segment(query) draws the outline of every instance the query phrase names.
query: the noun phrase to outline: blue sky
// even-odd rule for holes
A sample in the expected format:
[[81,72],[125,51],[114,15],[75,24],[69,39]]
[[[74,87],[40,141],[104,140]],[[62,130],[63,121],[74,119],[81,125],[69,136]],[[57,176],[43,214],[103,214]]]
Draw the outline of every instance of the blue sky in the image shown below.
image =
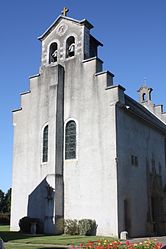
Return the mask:
[[0,80],[1,84],[0,99],[0,137],[1,141],[0,146],[0,189],[6,192],[11,185],[12,165],[13,129],[12,124],[12,115],[11,111],[20,107],[20,93],[29,90],[29,76],[38,73],[40,62],[41,44],[37,39],[53,22],[61,12],[64,6],[67,6],[70,10],[67,16],[80,20],[85,18],[93,24],[94,28],[91,33],[105,45],[100,49],[99,56],[104,62],[104,68],[115,74],[114,83],[123,85],[126,89],[126,93],[137,100],[137,90],[143,83],[145,76],[147,80],[147,85],[154,89],[152,96],[154,104],[162,104],[166,107],[165,91],[166,93],[166,13],[166,0],[104,0],[100,1],[94,0],[85,0],[81,1],[71,0],[0,0],[0,29],[1,33],[0,46]]

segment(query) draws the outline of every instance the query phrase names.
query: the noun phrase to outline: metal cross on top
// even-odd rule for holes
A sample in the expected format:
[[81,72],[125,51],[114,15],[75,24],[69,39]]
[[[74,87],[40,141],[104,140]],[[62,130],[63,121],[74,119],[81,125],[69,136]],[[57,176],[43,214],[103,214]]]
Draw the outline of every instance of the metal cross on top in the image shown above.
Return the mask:
[[65,7],[64,7],[61,13],[62,15],[67,16],[67,14],[69,10],[70,9],[68,9]]

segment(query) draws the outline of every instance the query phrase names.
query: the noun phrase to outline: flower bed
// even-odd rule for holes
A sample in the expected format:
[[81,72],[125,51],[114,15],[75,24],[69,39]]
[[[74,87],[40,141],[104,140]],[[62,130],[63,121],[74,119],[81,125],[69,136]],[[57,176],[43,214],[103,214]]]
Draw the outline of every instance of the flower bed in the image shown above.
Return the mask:
[[155,240],[147,240],[142,242],[132,243],[128,241],[124,242],[120,241],[112,241],[104,240],[102,241],[98,240],[97,242],[93,242],[89,241],[88,243],[84,244],[80,244],[80,246],[72,246],[72,249],[158,249],[162,248],[162,244]]

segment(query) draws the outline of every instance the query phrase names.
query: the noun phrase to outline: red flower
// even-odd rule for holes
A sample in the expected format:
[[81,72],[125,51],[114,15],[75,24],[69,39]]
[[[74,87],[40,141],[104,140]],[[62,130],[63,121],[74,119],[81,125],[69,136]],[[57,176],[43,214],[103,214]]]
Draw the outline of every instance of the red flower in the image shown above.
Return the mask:
[[129,241],[126,241],[126,245],[128,246],[130,244]]

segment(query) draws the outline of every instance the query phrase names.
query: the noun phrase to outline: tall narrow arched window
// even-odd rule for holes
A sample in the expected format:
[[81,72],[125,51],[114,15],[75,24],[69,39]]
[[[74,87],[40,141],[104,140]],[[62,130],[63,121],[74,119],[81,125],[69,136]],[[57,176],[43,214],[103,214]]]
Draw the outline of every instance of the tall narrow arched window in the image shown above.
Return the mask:
[[49,50],[49,63],[52,63],[57,62],[58,48],[58,46],[56,42],[55,42],[51,44]]
[[44,128],[43,133],[43,145],[42,158],[42,162],[47,162],[48,160],[48,126],[47,124]]
[[67,39],[66,44],[66,55],[67,59],[69,57],[71,57],[75,55],[75,38],[72,36],[71,36]]
[[66,124],[65,135],[65,159],[75,159],[76,157],[76,125],[75,121],[72,120],[70,121]]

